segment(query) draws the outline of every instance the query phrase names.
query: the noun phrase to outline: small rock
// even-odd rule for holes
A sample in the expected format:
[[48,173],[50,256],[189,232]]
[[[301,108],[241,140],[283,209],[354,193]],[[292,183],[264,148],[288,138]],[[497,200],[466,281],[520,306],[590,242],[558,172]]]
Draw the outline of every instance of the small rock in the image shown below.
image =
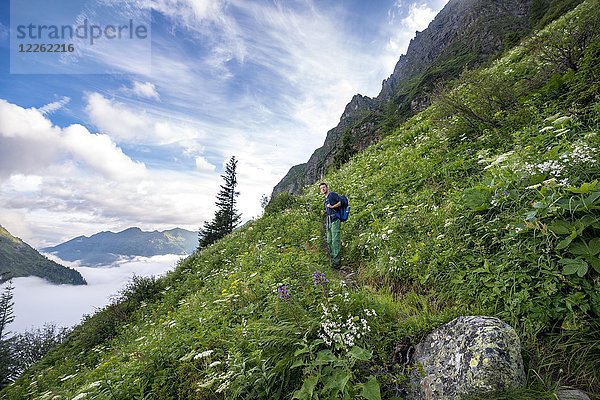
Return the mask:
[[579,390],[575,389],[562,389],[556,392],[557,399],[559,400],[590,400],[590,399],[587,394]]
[[496,318],[483,316],[467,316],[458,318],[440,327],[431,333],[420,343],[416,346],[412,361],[414,367],[409,378],[410,383],[408,400],[449,400],[459,399],[463,396],[522,387],[526,384],[519,338],[514,330],[507,324]]

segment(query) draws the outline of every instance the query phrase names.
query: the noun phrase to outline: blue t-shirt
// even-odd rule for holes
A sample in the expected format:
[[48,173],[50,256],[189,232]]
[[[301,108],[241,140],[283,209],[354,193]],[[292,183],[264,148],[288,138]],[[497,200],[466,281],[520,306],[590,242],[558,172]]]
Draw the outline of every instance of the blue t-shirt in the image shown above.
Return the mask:
[[326,214],[329,218],[330,215],[332,219],[333,220],[337,219],[336,212],[339,209],[333,208],[328,208],[327,206],[328,204],[333,205],[338,204],[336,203],[340,202],[340,198],[338,194],[334,192],[329,192],[325,199],[324,204]]

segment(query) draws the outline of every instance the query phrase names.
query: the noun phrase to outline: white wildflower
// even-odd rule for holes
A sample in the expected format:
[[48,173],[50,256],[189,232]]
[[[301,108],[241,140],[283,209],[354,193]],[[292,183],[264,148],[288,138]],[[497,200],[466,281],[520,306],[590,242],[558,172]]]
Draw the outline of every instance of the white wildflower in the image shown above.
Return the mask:
[[213,354],[214,350],[207,350],[205,351],[200,353],[196,355],[195,355],[193,359],[196,360],[208,357],[209,356],[212,354]]
[[555,126],[563,126],[569,123],[573,120],[573,118],[569,116],[563,116],[554,120],[552,123]]
[[513,154],[514,154],[514,150],[509,152],[505,153],[498,156],[494,159],[495,158],[484,160],[487,161],[492,161],[491,163],[484,168],[484,170],[486,170],[495,166],[501,164],[506,160]]
[[527,189],[536,189],[541,187],[543,185],[539,184],[534,184],[536,185],[532,185],[525,188]]
[[76,374],[71,374],[73,375],[68,375],[60,379],[60,382],[63,382],[72,378],[76,376]]

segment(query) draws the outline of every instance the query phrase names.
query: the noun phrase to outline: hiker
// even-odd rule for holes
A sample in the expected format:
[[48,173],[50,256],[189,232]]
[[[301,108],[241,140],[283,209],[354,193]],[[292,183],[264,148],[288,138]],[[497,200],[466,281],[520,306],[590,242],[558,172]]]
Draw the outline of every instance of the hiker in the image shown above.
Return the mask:
[[332,264],[334,268],[338,269],[341,265],[341,250],[340,227],[340,220],[336,214],[336,212],[342,204],[340,197],[336,192],[330,192],[326,183],[320,183],[319,187],[320,191],[325,197],[324,203],[326,219],[326,237]]

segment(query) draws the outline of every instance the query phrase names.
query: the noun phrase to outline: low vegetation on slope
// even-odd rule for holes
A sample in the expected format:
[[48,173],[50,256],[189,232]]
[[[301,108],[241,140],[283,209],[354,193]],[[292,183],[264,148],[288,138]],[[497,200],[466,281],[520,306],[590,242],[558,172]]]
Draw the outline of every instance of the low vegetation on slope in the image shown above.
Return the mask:
[[600,393],[600,182],[600,82],[597,66],[600,62],[600,6],[596,0],[585,3],[483,70],[466,71],[434,104],[377,144],[326,177],[332,189],[349,197],[353,215],[343,226],[343,263],[356,272],[351,277],[330,270],[323,244],[321,198],[316,187],[309,187],[303,197],[281,196],[270,203],[263,216],[181,263],[164,279],[135,279],[116,302],[78,326],[65,342],[1,393],[5,398],[60,399],[213,399],[403,398],[408,349],[433,328],[460,315],[481,314],[496,315],[514,327],[521,337],[528,376],[527,388],[513,394],[495,394],[495,398],[555,398],[551,393],[565,384]]
[[52,283],[57,284],[87,285],[86,281],[79,272],[72,268],[63,266],[53,261],[42,255],[36,250],[20,239],[13,236],[4,228],[0,225],[0,283],[3,283],[13,278],[35,276],[42,278]]

